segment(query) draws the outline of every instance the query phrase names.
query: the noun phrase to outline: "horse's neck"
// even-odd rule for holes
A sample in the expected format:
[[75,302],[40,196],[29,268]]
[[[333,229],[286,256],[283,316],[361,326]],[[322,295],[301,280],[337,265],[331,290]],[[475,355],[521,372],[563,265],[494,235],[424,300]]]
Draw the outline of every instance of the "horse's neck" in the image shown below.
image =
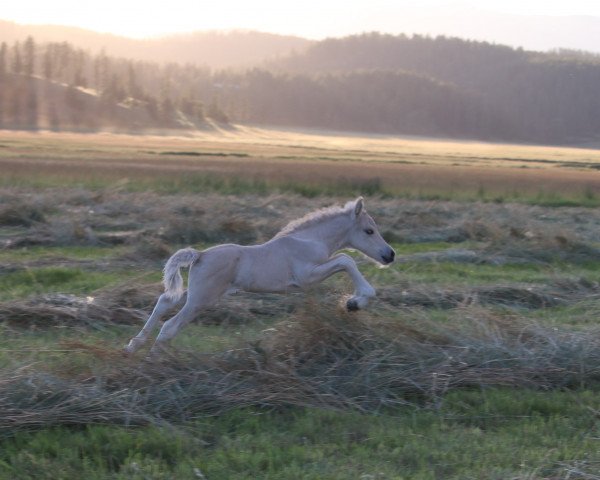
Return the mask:
[[348,219],[341,217],[335,217],[329,220],[314,225],[302,232],[304,236],[313,240],[317,240],[324,243],[328,248],[330,255],[339,250],[348,246],[348,237],[350,226]]

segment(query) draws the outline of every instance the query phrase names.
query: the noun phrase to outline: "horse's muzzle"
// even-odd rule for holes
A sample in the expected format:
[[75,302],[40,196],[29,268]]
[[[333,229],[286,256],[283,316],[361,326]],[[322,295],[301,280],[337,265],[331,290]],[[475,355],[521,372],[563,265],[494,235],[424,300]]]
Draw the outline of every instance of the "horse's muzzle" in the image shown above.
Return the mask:
[[381,257],[385,265],[390,264],[394,261],[395,255],[395,253],[393,249],[390,249],[386,254],[382,254]]

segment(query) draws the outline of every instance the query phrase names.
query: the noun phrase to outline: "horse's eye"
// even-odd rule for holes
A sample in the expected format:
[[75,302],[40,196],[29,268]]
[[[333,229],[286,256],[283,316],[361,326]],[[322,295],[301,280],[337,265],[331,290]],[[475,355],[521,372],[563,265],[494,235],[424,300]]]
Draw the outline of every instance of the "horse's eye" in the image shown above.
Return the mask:
[[374,234],[374,230],[370,228],[368,228],[364,230],[366,234],[370,235]]

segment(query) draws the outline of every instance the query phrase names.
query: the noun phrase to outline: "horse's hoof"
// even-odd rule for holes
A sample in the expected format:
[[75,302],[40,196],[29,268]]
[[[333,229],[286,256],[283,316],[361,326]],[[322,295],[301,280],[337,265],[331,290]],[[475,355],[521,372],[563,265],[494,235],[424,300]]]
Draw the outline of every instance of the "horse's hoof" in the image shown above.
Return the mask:
[[357,311],[359,310],[359,306],[357,301],[353,299],[349,299],[346,303],[346,307],[348,311]]

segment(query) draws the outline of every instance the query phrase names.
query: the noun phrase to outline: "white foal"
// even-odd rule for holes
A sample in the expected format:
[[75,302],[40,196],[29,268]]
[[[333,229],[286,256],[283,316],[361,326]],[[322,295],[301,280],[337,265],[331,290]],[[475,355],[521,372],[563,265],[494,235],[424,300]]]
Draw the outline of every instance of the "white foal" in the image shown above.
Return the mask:
[[[124,349],[131,354],[143,345],[161,317],[174,306],[182,305],[181,310],[164,324],[152,349],[153,353],[175,336],[182,327],[197,317],[200,311],[215,304],[224,294],[241,291],[283,293],[299,289],[306,289],[336,273],[344,271],[349,275],[354,285],[354,294],[347,302],[347,310],[364,309],[376,292],[359,271],[353,259],[345,253],[335,253],[344,248],[357,249],[381,264],[390,264],[394,260],[395,252],[382,238],[374,221],[364,208],[363,197],[340,207],[331,207],[314,212],[289,224],[273,238],[264,244],[252,246],[224,244],[201,251],[190,248],[179,250],[167,261],[164,271],[165,292],[159,298],[155,308],[142,329]],[[184,291],[180,268],[190,266],[187,292]]]

